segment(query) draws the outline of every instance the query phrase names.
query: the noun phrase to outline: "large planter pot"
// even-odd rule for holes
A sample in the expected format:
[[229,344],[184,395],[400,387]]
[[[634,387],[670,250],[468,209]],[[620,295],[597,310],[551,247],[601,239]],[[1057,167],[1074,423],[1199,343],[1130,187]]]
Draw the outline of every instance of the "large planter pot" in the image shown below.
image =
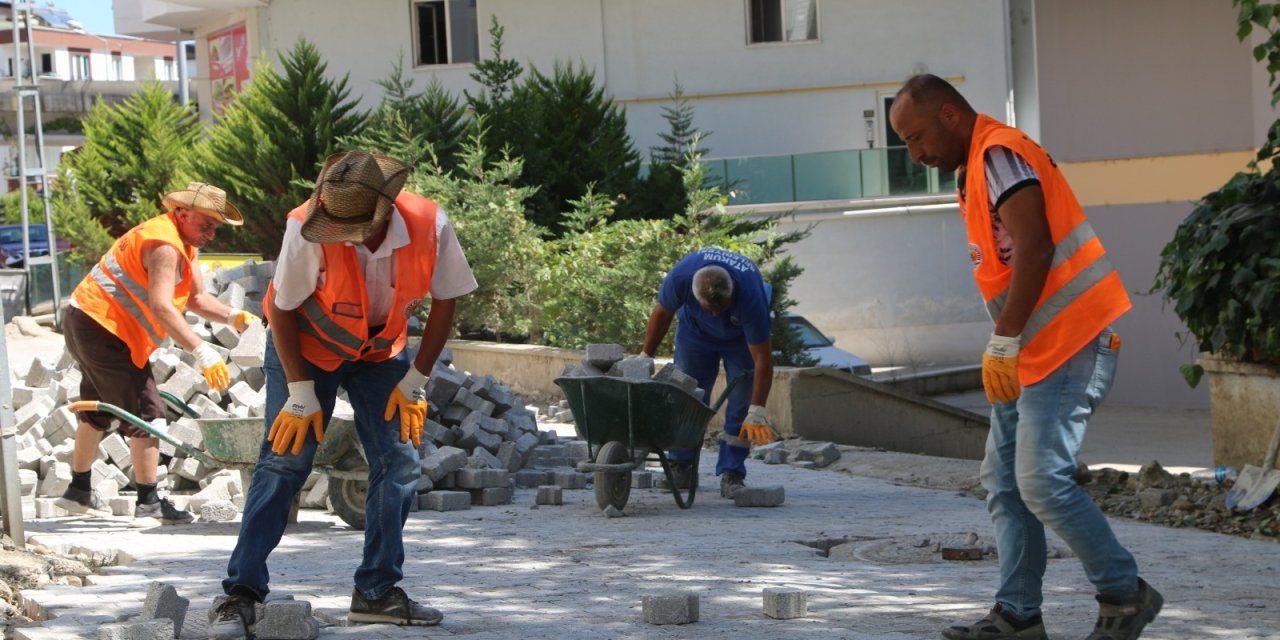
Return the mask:
[[1244,363],[1232,359],[1206,355],[1200,360],[1209,380],[1214,465],[1232,466],[1238,469],[1247,464],[1260,465],[1275,429],[1280,425],[1280,373],[1273,367]]

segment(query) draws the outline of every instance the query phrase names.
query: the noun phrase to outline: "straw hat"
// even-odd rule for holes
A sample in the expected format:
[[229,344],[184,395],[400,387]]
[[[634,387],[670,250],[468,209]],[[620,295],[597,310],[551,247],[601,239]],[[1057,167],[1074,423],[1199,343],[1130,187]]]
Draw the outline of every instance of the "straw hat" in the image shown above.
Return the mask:
[[239,210],[227,200],[225,191],[215,186],[201,182],[191,182],[185,190],[171,192],[165,195],[162,200],[163,205],[172,209],[179,207],[197,212],[233,226],[243,225],[243,217]]
[[308,202],[307,215],[300,232],[306,240],[317,243],[350,242],[362,242],[369,238],[386,220],[396,197],[404,185],[411,167],[407,164],[391,157],[359,151],[334,154],[327,158],[317,180],[317,185]]

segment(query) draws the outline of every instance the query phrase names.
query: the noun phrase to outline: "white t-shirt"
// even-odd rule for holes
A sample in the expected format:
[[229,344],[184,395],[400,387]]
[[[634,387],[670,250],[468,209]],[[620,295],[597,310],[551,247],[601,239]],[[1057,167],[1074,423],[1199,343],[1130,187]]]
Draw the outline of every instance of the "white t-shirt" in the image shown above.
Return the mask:
[[[287,224],[273,279],[275,290],[274,304],[282,310],[295,310],[324,282],[322,245],[305,240],[301,234],[302,222],[289,218]],[[364,273],[368,300],[368,321],[371,326],[384,324],[389,316],[394,295],[395,268],[394,251],[411,243],[407,226],[397,208],[392,206],[387,235],[376,251],[372,252],[362,244],[348,243],[354,246],[360,267]],[[430,292],[434,299],[452,299],[474,291],[478,285],[443,208],[437,207],[436,219],[437,255]]]

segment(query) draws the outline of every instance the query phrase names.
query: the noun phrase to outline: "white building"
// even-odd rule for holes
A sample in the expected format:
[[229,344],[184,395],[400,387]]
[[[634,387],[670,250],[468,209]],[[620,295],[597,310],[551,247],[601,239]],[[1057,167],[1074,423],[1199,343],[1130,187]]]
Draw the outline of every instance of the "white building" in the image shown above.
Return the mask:
[[1016,124],[1043,143],[1067,173],[1132,293],[1136,309],[1116,324],[1127,351],[1112,401],[1149,406],[1207,406],[1207,392],[1187,389],[1176,368],[1196,355],[1175,336],[1182,325],[1149,290],[1160,250],[1196,200],[1245,166],[1274,117],[1265,73],[1235,38],[1235,14],[1228,1],[1164,0],[1045,2],[1010,0],[605,0],[114,0],[118,32],[160,39],[196,39],[198,93],[216,98],[201,104],[202,117],[211,117],[217,97],[244,83],[255,59],[274,60],[303,36],[317,45],[332,75],[349,74],[349,85],[366,109],[376,105],[383,91],[376,84],[402,55],[419,88],[434,77],[455,93],[477,87],[470,77],[475,59],[488,53],[490,15],[506,27],[506,56],[548,71],[556,60],[587,65],[627,112],[631,133],[641,151],[655,144],[666,125],[659,114],[677,79],[696,109],[696,126],[715,133],[707,140],[713,167],[746,185],[740,200],[761,211],[793,212],[792,225],[818,224],[814,234],[791,252],[806,269],[793,290],[801,311],[846,348],[878,364],[976,363],[991,327],[971,281],[963,225],[948,191],[954,179],[913,169],[886,122],[886,105],[906,77],[924,70],[949,78],[979,111]]

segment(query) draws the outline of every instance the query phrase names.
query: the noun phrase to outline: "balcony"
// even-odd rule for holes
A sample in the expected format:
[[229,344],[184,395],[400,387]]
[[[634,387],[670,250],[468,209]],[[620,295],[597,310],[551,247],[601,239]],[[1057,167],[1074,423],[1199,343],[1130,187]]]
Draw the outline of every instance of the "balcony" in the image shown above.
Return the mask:
[[[56,77],[40,77],[38,81],[42,110],[47,121],[50,114],[86,114],[93,105],[95,100],[100,97],[109,105],[121,102],[142,89],[145,81],[70,80],[66,80]],[[15,112],[18,97],[14,91],[15,79],[11,76],[0,78],[0,112]],[[162,81],[161,84],[177,95],[179,85],[178,81]]]

